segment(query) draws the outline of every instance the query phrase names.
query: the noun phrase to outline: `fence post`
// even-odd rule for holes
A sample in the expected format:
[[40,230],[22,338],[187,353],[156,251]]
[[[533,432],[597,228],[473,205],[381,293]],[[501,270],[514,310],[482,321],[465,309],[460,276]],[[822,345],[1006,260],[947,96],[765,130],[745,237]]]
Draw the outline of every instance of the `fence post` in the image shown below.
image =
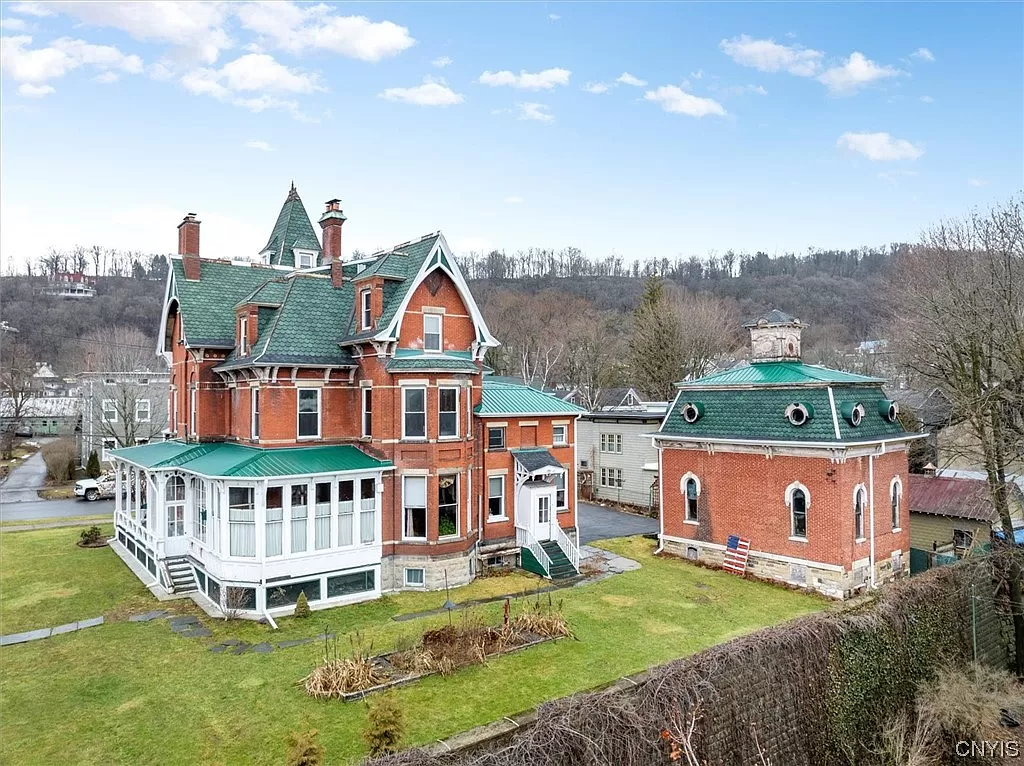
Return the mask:
[[975,592],[976,586],[973,582],[971,585],[971,602],[972,624],[972,641],[974,662],[978,663],[977,636],[976,597]]

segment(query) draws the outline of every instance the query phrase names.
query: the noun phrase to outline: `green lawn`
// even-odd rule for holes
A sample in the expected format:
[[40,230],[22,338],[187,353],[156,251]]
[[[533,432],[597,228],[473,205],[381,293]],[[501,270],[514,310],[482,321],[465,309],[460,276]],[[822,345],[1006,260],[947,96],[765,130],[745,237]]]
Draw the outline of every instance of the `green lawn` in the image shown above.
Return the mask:
[[[172,634],[164,621],[141,624],[120,622],[39,642],[4,648],[0,665],[0,709],[4,710],[0,762],[7,764],[91,763],[104,764],[280,764],[288,732],[305,727],[319,728],[331,764],[355,763],[364,752],[360,736],[367,712],[364,703],[317,702],[306,697],[296,684],[318,659],[320,647],[310,645],[259,655],[226,656],[209,653],[208,646],[226,637],[275,641],[316,633],[325,625],[342,636],[358,629],[376,653],[392,648],[400,635],[410,636],[447,619],[443,616],[400,623],[389,619],[393,615],[437,607],[444,601],[444,593],[405,593],[369,603],[314,613],[309,621],[285,619],[276,633],[259,624],[203,620],[216,633],[212,639],[185,639]],[[655,558],[651,541],[633,538],[605,543],[608,548],[642,562],[640,570],[555,594],[579,640],[564,640],[512,654],[446,678],[431,677],[395,692],[409,720],[407,744],[422,744],[695,651],[723,640],[827,606],[823,600],[696,567],[679,559]],[[47,593],[66,586],[38,561],[25,567],[21,555],[42,559],[75,555],[66,549],[75,529],[3,534],[1,608],[32,591],[25,586],[9,592],[29,571]],[[98,606],[82,617],[104,611],[117,587],[128,600],[138,595],[126,568],[120,578],[110,576],[121,564],[105,549],[79,573],[79,590],[72,597],[86,610],[89,590]],[[483,579],[451,593],[456,601],[515,590],[537,582],[526,575]],[[501,603],[476,608],[487,620],[500,621]],[[30,614],[23,605],[14,612],[26,623]],[[11,547],[9,537],[27,537]]]

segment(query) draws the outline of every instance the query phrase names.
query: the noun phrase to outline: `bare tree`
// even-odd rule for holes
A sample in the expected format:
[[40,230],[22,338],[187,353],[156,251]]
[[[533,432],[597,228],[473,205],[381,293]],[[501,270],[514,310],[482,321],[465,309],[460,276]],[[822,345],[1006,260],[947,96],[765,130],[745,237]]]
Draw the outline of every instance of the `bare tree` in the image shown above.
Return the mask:
[[12,339],[12,329],[0,326],[0,393],[0,415],[6,425],[0,437],[0,453],[4,459],[11,460],[16,429],[23,424],[27,416],[33,394],[32,385],[32,377],[35,371],[35,366],[27,345],[20,341]]
[[563,379],[566,384],[580,393],[580,403],[588,409],[594,409],[603,390],[615,384],[620,373],[620,365],[625,347],[621,318],[613,312],[602,313],[589,309],[575,313],[567,319],[567,343]]
[[79,368],[87,373],[89,383],[85,393],[85,417],[89,418],[91,425],[86,432],[93,434],[90,448],[99,449],[104,438],[113,439],[121,446],[133,446],[141,440],[149,440],[161,435],[167,423],[167,392],[158,388],[150,379],[152,374],[160,370],[153,339],[135,328],[115,327],[91,331],[80,340]]
[[[925,232],[919,245],[898,256],[893,298],[896,312],[895,338],[902,361],[924,383],[944,391],[953,403],[954,417],[968,429],[988,482],[992,503],[998,512],[1004,537],[1011,547],[1014,536],[1007,483],[1014,463],[1020,464],[1024,450],[1024,200],[1016,198],[985,213],[975,213],[963,219],[943,222]],[[1021,564],[1019,556],[1010,564],[1010,594],[1015,640],[1016,673],[1024,677],[1024,603],[1022,599]]]

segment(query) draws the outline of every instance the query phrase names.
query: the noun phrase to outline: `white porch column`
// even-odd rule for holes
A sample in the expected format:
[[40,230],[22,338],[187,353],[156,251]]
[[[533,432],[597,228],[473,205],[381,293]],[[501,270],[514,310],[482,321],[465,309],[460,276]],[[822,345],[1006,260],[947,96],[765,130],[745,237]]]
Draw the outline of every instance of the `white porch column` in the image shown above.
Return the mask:
[[338,520],[338,514],[340,501],[339,482],[340,476],[333,476],[331,479],[331,490],[330,539],[328,548],[335,548],[339,546],[340,542],[340,538]]
[[[383,499],[384,485],[382,473],[378,473],[375,478],[375,498],[376,502],[375,517],[375,544],[379,546],[383,544]],[[401,527],[399,527],[399,536],[400,534]]]
[[282,555],[289,556],[291,552],[291,484],[285,484],[282,489]]
[[306,532],[307,542],[305,551],[308,553],[315,551],[314,540],[315,542],[315,516],[317,503],[315,491],[316,489],[316,482],[310,478],[307,484],[307,505]]
[[115,521],[116,523],[117,516],[123,511],[122,494],[122,478],[123,464],[119,462],[116,463],[115,480]]
[[268,481],[264,479],[257,482],[254,491],[254,507],[255,531],[256,558],[261,561],[265,559],[266,549],[266,494]]
[[223,481],[218,482],[217,490],[219,494],[220,504],[220,511],[218,523],[220,538],[220,547],[219,551],[222,556],[230,556],[230,543],[228,531],[229,507],[229,495],[227,483]]

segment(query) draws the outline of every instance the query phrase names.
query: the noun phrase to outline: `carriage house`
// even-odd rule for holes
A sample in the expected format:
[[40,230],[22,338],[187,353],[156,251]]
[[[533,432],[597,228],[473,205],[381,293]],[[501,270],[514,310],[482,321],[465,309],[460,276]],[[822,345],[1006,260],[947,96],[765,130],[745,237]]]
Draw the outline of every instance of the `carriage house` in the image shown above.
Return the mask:
[[907,443],[924,435],[905,432],[898,419],[898,406],[884,394],[881,380],[801,363],[800,349],[802,322],[774,309],[745,326],[751,334],[752,358],[748,366],[717,372],[698,380],[677,384],[678,394],[654,440],[659,453],[661,541],[665,551],[819,591],[841,599],[909,571],[909,532]]
[[577,574],[579,559],[576,523],[575,427],[580,408],[533,389],[488,379],[482,357],[497,346],[440,232],[364,258],[342,260],[341,231],[346,218],[335,199],[321,216],[322,246],[293,185],[263,251],[254,263],[199,258],[199,220],[188,214],[179,226],[179,255],[171,258],[159,352],[170,364],[169,441],[112,451],[116,477],[115,550],[153,590],[190,593],[207,607],[256,615],[289,613],[303,592],[313,609],[371,598],[399,589],[434,589],[467,583],[486,566],[520,564],[552,579]]

